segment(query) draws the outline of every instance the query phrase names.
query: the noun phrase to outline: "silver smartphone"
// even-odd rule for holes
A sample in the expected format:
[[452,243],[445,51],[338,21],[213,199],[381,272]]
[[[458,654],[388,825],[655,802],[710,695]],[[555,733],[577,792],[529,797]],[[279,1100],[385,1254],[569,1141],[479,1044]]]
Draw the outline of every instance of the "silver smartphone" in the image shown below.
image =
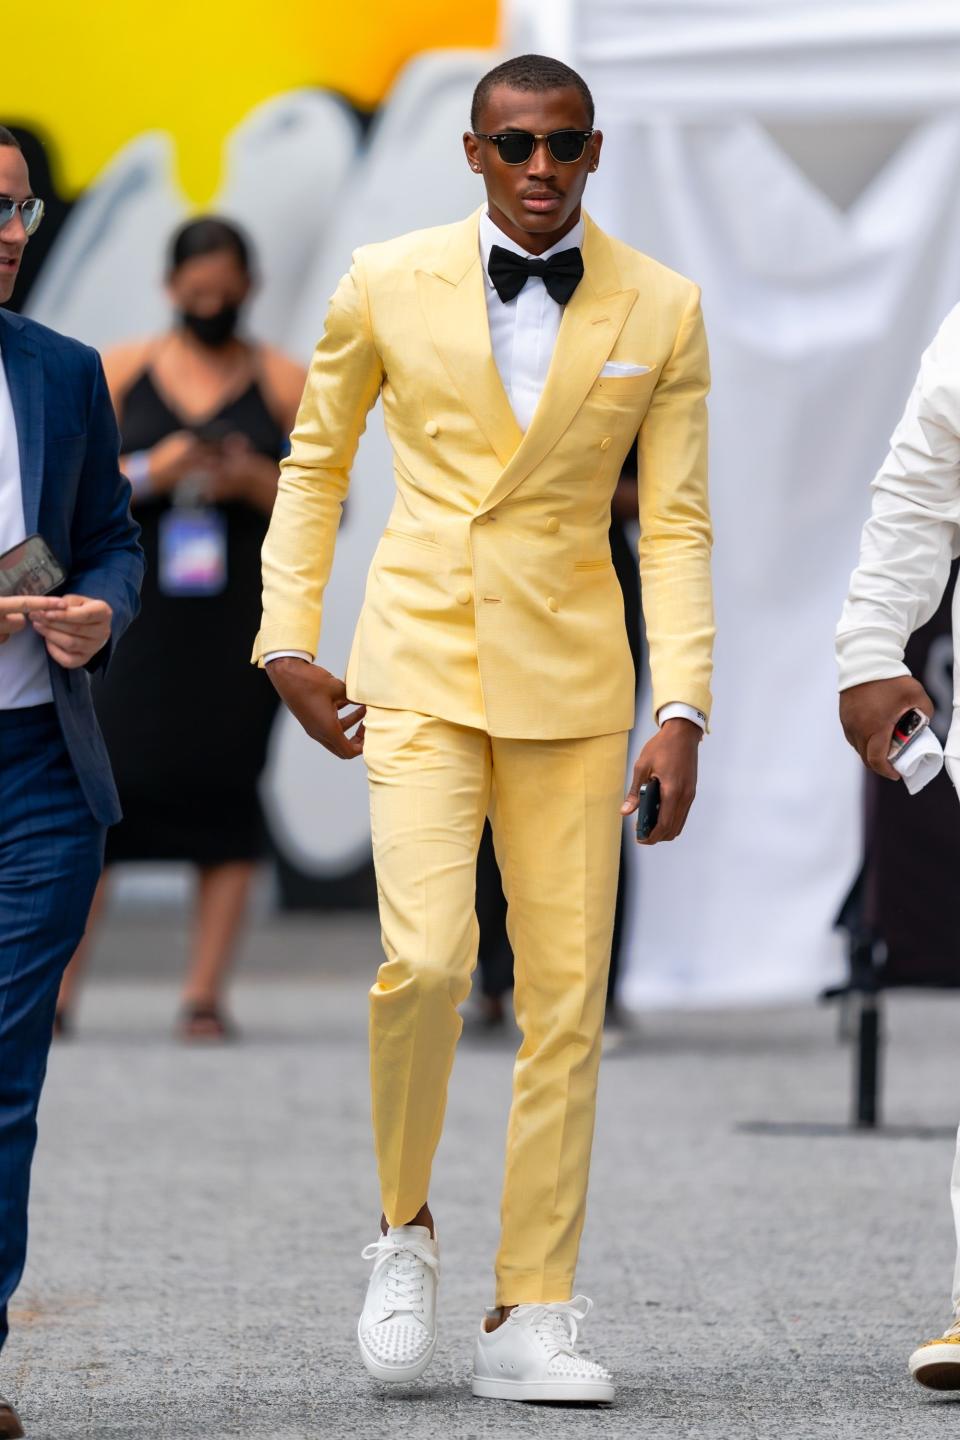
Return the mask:
[[23,596],[42,596],[50,593],[66,580],[66,573],[41,535],[33,534],[0,555],[0,597]]
[[899,717],[895,725],[887,758],[891,762],[898,758],[929,725],[929,718],[917,708],[912,708]]

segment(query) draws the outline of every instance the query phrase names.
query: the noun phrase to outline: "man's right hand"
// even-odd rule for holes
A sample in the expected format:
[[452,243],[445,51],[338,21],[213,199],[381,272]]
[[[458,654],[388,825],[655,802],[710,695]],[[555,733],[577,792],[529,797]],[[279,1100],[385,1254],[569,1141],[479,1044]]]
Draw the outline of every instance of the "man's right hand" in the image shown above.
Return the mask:
[[934,706],[922,685],[909,675],[861,683],[840,693],[840,719],[846,738],[867,766],[879,775],[896,781],[901,778],[888,759],[895,723],[908,709],[917,708],[932,719]]
[[[338,757],[345,759],[357,758],[363,752],[365,706],[360,706],[342,717],[340,712],[350,704],[344,682],[323,669],[299,658],[283,656],[266,665],[267,674],[284,703],[309,735]],[[346,732],[359,722],[358,728],[352,737]]]
[[12,597],[0,597],[0,644],[5,643],[11,636],[24,630],[27,623],[27,613],[54,612],[63,610],[68,607],[63,597],[45,596],[14,596]]

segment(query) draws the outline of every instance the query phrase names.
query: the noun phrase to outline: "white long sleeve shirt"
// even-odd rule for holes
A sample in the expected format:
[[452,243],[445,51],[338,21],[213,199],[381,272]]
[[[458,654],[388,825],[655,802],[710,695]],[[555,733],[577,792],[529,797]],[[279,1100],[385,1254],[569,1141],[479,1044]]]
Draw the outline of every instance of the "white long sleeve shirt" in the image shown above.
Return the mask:
[[[531,277],[514,299],[502,303],[489,276],[489,259],[494,244],[524,256],[531,254],[499,229],[485,210],[479,221],[479,241],[492,352],[500,378],[518,424],[524,432],[528,429],[542,394],[553,355],[563,314],[563,306],[551,298],[541,277]],[[705,730],[706,718],[698,709],[678,700],[660,708],[658,719],[661,724],[671,718],[687,718]],[[547,259],[563,250],[582,247],[585,227],[582,217],[569,233],[539,257]],[[265,664],[284,655],[292,655],[312,661],[313,657],[303,651],[276,651],[264,656]]]
[[835,637],[841,691],[864,682],[910,674],[903,657],[909,636],[934,614],[944,593],[952,560],[960,551],[960,305],[949,314],[922,359],[918,377],[891,442],[890,450],[873,483],[872,512],[863,529],[859,563],[853,574]]
[[[10,636],[0,647],[0,710],[20,709],[52,702],[53,698],[44,643],[29,624],[25,630]],[[0,555],[26,538],[18,441],[13,408],[2,357],[0,353]]]

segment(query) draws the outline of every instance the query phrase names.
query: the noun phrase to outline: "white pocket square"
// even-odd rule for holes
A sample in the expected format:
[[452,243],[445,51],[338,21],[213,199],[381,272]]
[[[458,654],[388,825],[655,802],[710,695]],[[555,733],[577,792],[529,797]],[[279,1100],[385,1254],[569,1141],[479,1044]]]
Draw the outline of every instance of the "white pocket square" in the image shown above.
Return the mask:
[[608,361],[603,367],[600,373],[600,378],[609,377],[619,377],[623,378],[643,375],[650,372],[651,367],[647,365],[640,365],[628,363]]

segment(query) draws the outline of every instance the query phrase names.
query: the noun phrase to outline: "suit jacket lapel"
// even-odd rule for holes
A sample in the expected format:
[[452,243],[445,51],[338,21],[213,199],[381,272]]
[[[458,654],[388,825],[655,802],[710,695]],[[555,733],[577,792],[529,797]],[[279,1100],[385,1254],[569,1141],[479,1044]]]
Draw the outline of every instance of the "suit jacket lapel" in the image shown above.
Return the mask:
[[487,511],[503,500],[546,456],[575,417],[615,343],[638,294],[635,289],[622,290],[609,241],[587,216],[583,248],[584,277],[565,309],[545,386],[530,426],[497,481],[484,497],[480,510]]
[[461,399],[488,440],[501,465],[506,465],[521,443],[522,434],[514,416],[492,354],[482,268],[478,251],[478,212],[456,229],[442,261],[432,270],[419,270],[416,277],[421,304],[432,339],[444,366]]
[[28,338],[18,317],[7,312],[0,312],[3,361],[16,424],[21,476],[21,484],[26,531],[28,535],[35,532],[38,525],[43,472],[44,408],[43,368],[38,350]]

